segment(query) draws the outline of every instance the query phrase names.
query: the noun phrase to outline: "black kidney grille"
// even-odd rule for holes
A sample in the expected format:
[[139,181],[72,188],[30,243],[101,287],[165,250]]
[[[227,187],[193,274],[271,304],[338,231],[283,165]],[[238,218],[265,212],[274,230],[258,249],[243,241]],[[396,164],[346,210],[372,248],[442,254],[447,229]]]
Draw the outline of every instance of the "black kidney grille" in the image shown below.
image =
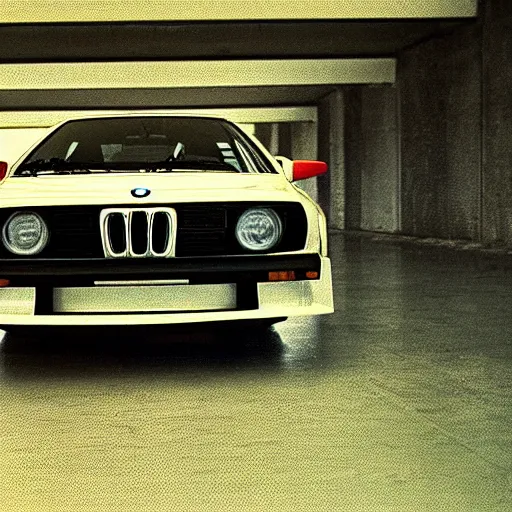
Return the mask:
[[166,249],[168,245],[169,229],[169,219],[167,214],[163,212],[158,212],[153,216],[152,235],[152,241],[153,251],[158,254],[163,253]]
[[132,212],[132,216],[130,225],[131,247],[134,255],[143,255],[149,250],[148,229],[148,219],[146,212],[140,211]]
[[113,213],[108,217],[107,226],[107,232],[113,252],[117,254],[122,253],[127,250],[126,237],[126,226],[123,214],[119,213]]
[[[248,253],[239,246],[234,234],[236,223],[239,217],[248,207],[271,207],[278,213],[283,224],[284,232],[281,242],[271,252],[282,252],[304,249],[307,233],[307,224],[305,212],[299,203],[269,203],[265,204],[239,203],[205,204],[174,204],[164,205],[177,209],[176,257],[239,254]],[[51,207],[30,209],[41,214],[50,227],[50,241],[48,247],[37,256],[44,258],[100,258],[104,257],[99,224],[100,211],[112,205],[103,206]],[[145,254],[148,243],[147,236],[147,222],[145,213],[135,211],[132,223],[132,245],[138,254]],[[154,216],[152,244],[156,252],[163,252],[167,244],[167,217],[164,213]],[[123,252],[126,247],[124,221],[120,215],[110,217],[111,242],[115,252]],[[0,210],[0,220],[4,220],[12,213],[12,209]],[[0,246],[0,258],[16,257]]]

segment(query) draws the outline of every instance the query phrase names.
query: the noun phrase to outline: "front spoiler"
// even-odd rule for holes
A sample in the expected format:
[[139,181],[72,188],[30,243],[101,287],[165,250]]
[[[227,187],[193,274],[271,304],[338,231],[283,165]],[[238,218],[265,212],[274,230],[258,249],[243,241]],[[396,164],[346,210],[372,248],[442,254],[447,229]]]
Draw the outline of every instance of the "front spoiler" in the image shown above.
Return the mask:
[[[0,325],[8,330],[9,325],[25,326],[132,325],[149,325],[214,322],[234,320],[252,320],[293,316],[327,314],[333,312],[333,301],[330,259],[315,254],[280,256],[256,256],[212,259],[210,263],[167,261],[167,268],[160,263],[148,269],[148,261],[138,261],[120,265],[118,261],[103,261],[104,267],[93,274],[89,265],[75,263],[69,268],[63,265],[53,268],[51,274],[45,266],[25,267],[26,273],[7,271],[7,267],[3,265],[1,278],[8,278],[18,285],[0,289],[0,307],[4,314],[0,314]],[[72,286],[80,296],[80,286],[84,286],[84,291],[91,290],[91,284],[85,284],[84,279],[88,282],[114,277],[118,279],[141,279],[150,275],[152,279],[168,279],[188,276],[191,282],[190,291],[190,300],[194,300],[194,282],[212,282],[235,283],[237,287],[235,307],[227,310],[208,311],[208,301],[201,297],[206,302],[204,311],[186,310],[186,304],[173,304],[169,311],[113,311],[80,312],[75,306],[72,312],[54,312],[55,290]],[[299,272],[310,268],[311,263],[315,263],[320,275],[319,279],[275,282],[257,281],[257,276],[268,275],[268,271],[295,269]],[[125,288],[118,286],[119,298]],[[164,285],[161,290],[170,291]]]

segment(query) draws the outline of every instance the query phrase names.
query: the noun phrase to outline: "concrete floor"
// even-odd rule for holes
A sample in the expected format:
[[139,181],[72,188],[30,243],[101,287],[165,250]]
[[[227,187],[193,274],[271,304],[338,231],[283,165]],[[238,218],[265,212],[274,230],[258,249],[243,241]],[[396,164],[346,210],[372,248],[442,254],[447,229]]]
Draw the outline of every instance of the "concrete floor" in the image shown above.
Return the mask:
[[4,341],[0,358],[0,511],[315,511],[512,511],[512,272],[450,251],[397,246],[334,234],[331,239],[337,312],[331,316],[286,321],[262,336],[249,333],[228,341],[200,331],[168,337],[159,332],[140,340],[71,339],[36,342]]

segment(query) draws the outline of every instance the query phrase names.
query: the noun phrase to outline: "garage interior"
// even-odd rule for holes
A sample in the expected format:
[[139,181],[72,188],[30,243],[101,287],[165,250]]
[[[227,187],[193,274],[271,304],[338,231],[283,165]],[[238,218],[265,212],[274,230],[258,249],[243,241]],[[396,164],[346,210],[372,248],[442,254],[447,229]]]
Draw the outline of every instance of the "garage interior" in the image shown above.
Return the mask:
[[512,507],[512,404],[512,323],[510,319],[512,228],[512,4],[507,0],[408,1],[238,2],[223,1],[69,2],[30,0],[0,1],[0,159],[13,163],[44,129],[71,115],[96,112],[181,110],[220,113],[254,133],[275,155],[327,161],[331,172],[300,185],[319,202],[328,217],[336,312],[327,317],[291,319],[262,334],[246,332],[220,338],[208,331],[139,333],[135,336],[24,341],[4,338],[0,353],[0,504],[9,511],[186,510],[509,511]]

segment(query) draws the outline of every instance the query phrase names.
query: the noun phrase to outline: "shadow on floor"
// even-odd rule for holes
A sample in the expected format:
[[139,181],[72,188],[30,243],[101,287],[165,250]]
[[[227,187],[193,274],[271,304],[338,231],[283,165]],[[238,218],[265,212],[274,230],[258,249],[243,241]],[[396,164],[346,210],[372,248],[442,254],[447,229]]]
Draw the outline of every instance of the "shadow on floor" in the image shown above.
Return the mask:
[[132,376],[148,374],[155,375],[202,371],[229,371],[241,368],[270,370],[279,369],[285,349],[279,334],[274,328],[215,330],[203,328],[144,327],[146,328],[84,329],[26,337],[5,335],[0,346],[0,379],[12,381],[55,379],[92,378],[118,374]]

